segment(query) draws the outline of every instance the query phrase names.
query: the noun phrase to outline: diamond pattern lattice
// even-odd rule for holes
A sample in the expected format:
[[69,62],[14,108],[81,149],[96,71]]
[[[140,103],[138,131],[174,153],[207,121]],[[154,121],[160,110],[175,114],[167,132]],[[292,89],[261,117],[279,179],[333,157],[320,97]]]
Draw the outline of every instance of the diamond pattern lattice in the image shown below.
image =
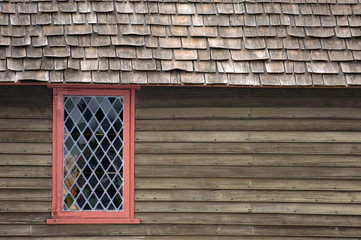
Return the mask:
[[119,96],[64,96],[63,161],[63,211],[123,211],[123,97]]

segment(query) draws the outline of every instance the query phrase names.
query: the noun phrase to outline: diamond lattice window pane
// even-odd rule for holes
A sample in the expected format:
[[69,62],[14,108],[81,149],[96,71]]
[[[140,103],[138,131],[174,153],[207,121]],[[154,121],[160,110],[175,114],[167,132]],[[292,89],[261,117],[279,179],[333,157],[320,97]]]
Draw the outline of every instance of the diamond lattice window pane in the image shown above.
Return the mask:
[[63,211],[123,211],[123,106],[123,97],[119,96],[64,96],[63,153]]

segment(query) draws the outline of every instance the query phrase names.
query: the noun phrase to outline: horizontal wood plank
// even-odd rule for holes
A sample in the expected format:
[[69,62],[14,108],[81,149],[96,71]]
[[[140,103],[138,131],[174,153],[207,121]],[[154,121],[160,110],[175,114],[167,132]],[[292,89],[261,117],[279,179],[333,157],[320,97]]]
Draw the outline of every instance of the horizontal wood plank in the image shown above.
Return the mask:
[[6,153],[7,154],[11,153],[18,154],[22,153],[23,154],[51,154],[52,152],[52,144],[50,143],[1,143],[0,148],[0,154]]
[[27,177],[44,178],[51,177],[51,167],[30,166],[0,166],[0,177],[13,178],[20,178],[24,177],[27,178]]
[[203,143],[166,143],[168,142],[146,143],[141,143],[135,144],[135,153],[170,153],[168,152],[177,153],[248,153],[271,154],[277,153],[282,154],[348,154],[361,155],[361,144],[355,143],[338,143],[340,144],[332,143]]
[[36,106],[38,107],[19,106],[13,107],[15,106],[6,106],[2,105],[1,107],[0,105],[0,118],[3,119],[8,119],[6,118],[15,119],[33,119],[31,118],[40,119],[51,119],[52,117],[52,108],[49,106]]
[[0,201],[7,201],[11,200],[18,201],[43,201],[41,202],[51,201],[51,191],[49,190],[40,190],[30,189],[32,190],[26,189],[27,190],[21,189],[11,190],[5,189],[7,190],[0,190]]
[[135,193],[135,201],[188,201],[213,202],[211,201],[219,202],[266,202],[289,203],[361,203],[361,192],[353,192],[313,191],[284,191],[250,190],[137,190]]
[[350,228],[344,227],[346,228],[330,227],[281,227],[259,226],[254,227],[254,234],[258,235],[275,236],[298,236],[329,237],[337,236],[350,237],[357,237],[361,236],[361,228]]
[[[195,142],[199,143],[216,142],[276,142],[274,143],[283,142],[285,143],[290,142],[330,142],[361,143],[361,132],[352,132],[348,131],[342,132],[331,132],[289,131],[281,131],[283,132],[275,131],[137,131],[134,139],[138,142]],[[0,141],[1,139],[1,132],[0,134]]]
[[52,131],[52,120],[50,119],[0,119],[0,130],[3,131]]
[[74,235],[78,236],[85,235],[89,236],[96,235],[104,236],[105,235],[109,236],[120,235],[134,235],[138,236],[151,235],[161,235],[165,236],[184,235],[184,236],[191,235],[205,235],[209,236],[216,235],[250,235],[252,232],[252,226],[228,225],[177,225],[172,224],[156,225],[147,225],[143,224],[137,225],[107,225],[97,224],[95,225],[83,225],[80,227],[77,225],[54,225],[51,227],[44,225],[36,225],[32,226],[32,236],[69,236]]
[[50,212],[46,213],[42,213],[20,212],[2,212],[0,215],[0,224],[33,224],[45,224],[47,218],[50,218],[51,216]]
[[0,201],[0,212],[11,213],[9,212],[26,213],[24,212],[31,213],[50,213],[51,211],[51,202],[31,201]]
[[251,208],[251,203],[239,203],[217,202],[212,203],[210,202],[135,202],[135,212],[187,212],[191,213],[208,212],[241,213],[245,213],[250,212]]
[[275,190],[302,190],[325,191],[361,191],[361,182],[358,180],[340,180],[320,179],[316,180],[310,179],[272,179],[238,178],[217,178],[213,177],[205,178],[187,178],[179,177],[181,178],[167,177],[162,178],[154,177],[139,177],[136,178],[135,187],[137,189],[219,189],[221,190],[236,189]]
[[136,113],[136,119],[181,119],[190,118],[195,119],[202,118],[219,119],[217,118],[233,119],[252,118],[250,119],[265,118],[299,118],[322,119],[328,118],[333,119],[361,119],[361,109],[354,107],[337,108],[335,107],[275,107],[271,108],[259,107],[225,107],[215,108],[217,107],[187,108],[176,107],[172,108],[137,108]]
[[303,203],[301,204],[279,203],[273,204],[275,203],[251,203],[251,207],[249,212],[256,213],[270,213],[303,214],[312,214],[335,215],[352,215],[361,216],[361,204],[307,204]]
[[278,214],[232,213],[136,213],[136,217],[141,218],[143,224],[167,224],[171,222],[175,224],[215,224],[238,225],[248,225],[255,226],[259,225],[286,226],[328,226],[359,227],[361,223],[361,216],[350,216],[336,215],[332,216],[324,215],[312,215],[290,214]]
[[305,179],[361,179],[361,168],[347,168],[325,167],[259,167],[213,166],[165,166],[143,165],[141,166],[136,166],[135,171],[135,176],[138,177],[202,177],[200,178],[209,177],[226,177],[230,178],[234,177],[239,178],[268,178]]
[[27,132],[7,131],[0,131],[0,143],[4,143],[8,142],[9,143],[22,143],[26,142],[33,143],[37,142],[38,143],[47,143],[52,142],[52,132]]
[[168,131],[170,130],[175,131],[180,130],[184,131],[188,130],[203,131],[269,131],[326,131],[361,131],[361,127],[358,119],[268,119],[263,119],[196,119],[198,120],[190,119],[152,119],[150,120],[136,119],[136,130],[145,130]]
[[52,155],[48,155],[24,154],[0,154],[0,166],[22,166],[20,165],[27,166],[51,166],[52,162]]
[[52,182],[51,178],[1,178],[0,181],[0,189],[27,189],[31,190],[42,189],[48,189],[50,190],[52,186]]
[[281,167],[294,166],[312,166],[335,167],[361,167],[361,156],[353,155],[316,155],[294,154],[216,154],[218,153],[208,154],[182,153],[176,154],[172,153],[152,154],[147,154],[137,153],[135,156],[135,161],[136,165],[187,165],[191,166],[194,165],[215,166],[213,165],[222,166],[277,166]]

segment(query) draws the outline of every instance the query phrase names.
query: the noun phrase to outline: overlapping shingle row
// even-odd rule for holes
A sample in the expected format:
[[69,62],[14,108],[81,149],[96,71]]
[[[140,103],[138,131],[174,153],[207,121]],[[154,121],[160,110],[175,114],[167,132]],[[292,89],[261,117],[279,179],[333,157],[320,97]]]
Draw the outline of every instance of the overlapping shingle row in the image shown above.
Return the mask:
[[30,80],[56,82],[80,82],[133,84],[215,84],[248,85],[311,86],[340,86],[361,84],[361,4],[356,0],[313,0],[285,1],[141,1],[21,1],[0,2],[0,80],[7,82]]

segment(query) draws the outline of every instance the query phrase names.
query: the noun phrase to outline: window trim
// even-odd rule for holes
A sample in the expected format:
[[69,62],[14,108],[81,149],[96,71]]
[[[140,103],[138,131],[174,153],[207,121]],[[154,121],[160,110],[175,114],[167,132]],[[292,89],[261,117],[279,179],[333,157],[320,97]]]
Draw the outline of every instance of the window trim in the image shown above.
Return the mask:
[[[52,195],[52,209],[51,218],[47,219],[47,224],[140,224],[140,219],[134,218],[134,140],[135,118],[135,88],[96,88],[77,86],[73,87],[53,87],[53,142]],[[92,211],[62,211],[63,198],[62,194],[63,142],[63,101],[64,95],[68,95],[115,96],[124,96],[124,110],[123,114],[124,124],[124,144],[123,148],[128,151],[124,151],[124,191],[123,197],[124,203],[124,210],[120,212]]]

